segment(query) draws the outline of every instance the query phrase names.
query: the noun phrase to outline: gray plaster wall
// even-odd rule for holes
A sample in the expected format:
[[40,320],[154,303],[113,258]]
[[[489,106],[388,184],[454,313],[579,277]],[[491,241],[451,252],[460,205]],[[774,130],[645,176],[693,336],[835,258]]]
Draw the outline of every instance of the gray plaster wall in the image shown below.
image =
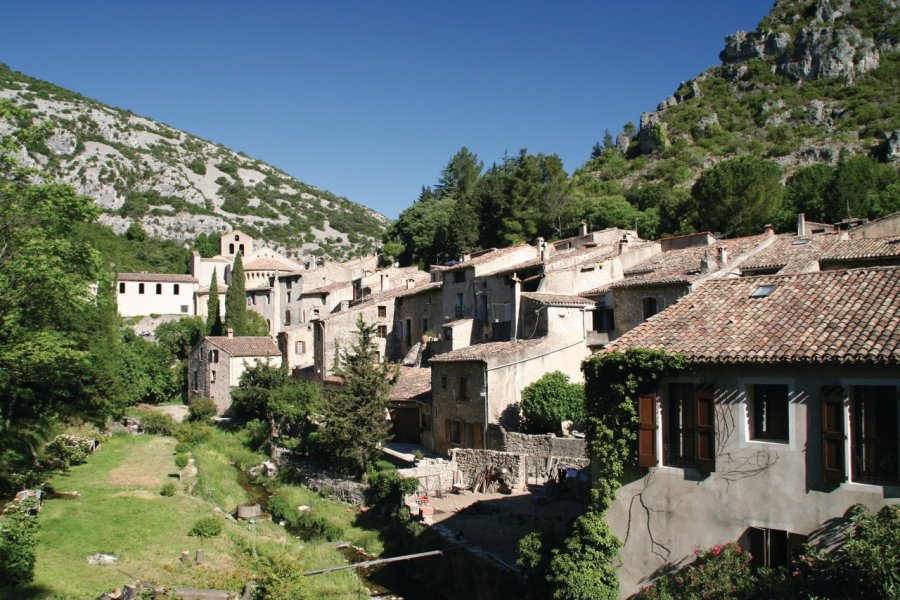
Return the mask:
[[[888,385],[900,390],[900,375],[887,369],[823,367],[818,369],[743,369],[722,367],[700,371],[693,377],[663,381],[658,402],[656,450],[659,463],[621,488],[607,516],[612,530],[624,543],[620,553],[621,597],[627,597],[649,583],[657,570],[691,562],[695,545],[706,546],[733,541],[746,542],[748,527],[760,527],[808,535],[813,542],[825,540],[832,524],[841,522],[848,509],[857,502],[875,510],[900,499],[900,486],[875,486],[850,481],[837,485],[822,482],[822,419],[821,386],[842,385],[845,391],[859,385]],[[668,383],[673,382],[709,383],[715,386],[716,469],[706,476],[691,468],[678,468],[662,464],[662,416],[668,400]],[[789,386],[789,439],[785,442],[758,441],[750,438],[751,403],[750,386],[769,383]],[[852,439],[849,400],[845,399],[846,460],[849,465]]]
[[678,299],[687,294],[690,290],[689,284],[676,284],[672,285],[646,286],[617,288],[613,291],[615,318],[615,333],[617,337],[629,331],[643,322],[643,299],[651,297],[656,299],[658,312],[675,303]]

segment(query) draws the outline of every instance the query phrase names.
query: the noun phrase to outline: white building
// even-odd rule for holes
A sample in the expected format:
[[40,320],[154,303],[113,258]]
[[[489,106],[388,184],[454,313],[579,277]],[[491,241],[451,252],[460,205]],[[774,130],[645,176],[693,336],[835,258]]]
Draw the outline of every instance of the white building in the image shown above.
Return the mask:
[[191,275],[147,273],[119,273],[116,290],[119,315],[124,317],[137,316],[146,316],[152,314],[178,314],[190,316],[195,314],[194,295],[198,288],[198,280]]

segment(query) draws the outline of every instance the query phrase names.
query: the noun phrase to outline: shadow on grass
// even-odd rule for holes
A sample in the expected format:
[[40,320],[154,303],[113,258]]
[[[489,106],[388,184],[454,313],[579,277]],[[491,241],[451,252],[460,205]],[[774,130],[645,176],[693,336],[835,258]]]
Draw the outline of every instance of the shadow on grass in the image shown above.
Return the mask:
[[10,586],[0,585],[0,598],[7,598],[21,600],[35,600],[49,598],[53,596],[53,591],[49,588],[45,586],[36,584],[28,584],[23,586]]

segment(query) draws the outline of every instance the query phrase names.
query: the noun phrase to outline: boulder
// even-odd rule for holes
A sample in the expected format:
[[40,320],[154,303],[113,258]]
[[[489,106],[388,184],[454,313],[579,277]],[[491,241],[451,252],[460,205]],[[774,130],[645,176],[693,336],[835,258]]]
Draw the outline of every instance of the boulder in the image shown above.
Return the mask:
[[842,29],[822,28],[804,28],[797,35],[793,55],[781,58],[776,66],[776,72],[796,81],[829,78],[842,78],[851,83],[859,76],[880,66],[880,54],[873,40],[862,35],[858,29],[847,27]]

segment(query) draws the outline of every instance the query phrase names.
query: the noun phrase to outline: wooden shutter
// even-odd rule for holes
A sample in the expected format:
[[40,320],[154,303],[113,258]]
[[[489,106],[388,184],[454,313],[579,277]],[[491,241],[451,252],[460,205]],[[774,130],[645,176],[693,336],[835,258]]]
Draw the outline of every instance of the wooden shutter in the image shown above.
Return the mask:
[[695,389],[695,409],[696,427],[695,431],[696,463],[697,470],[703,473],[715,472],[715,415],[714,388],[709,385],[698,385]]
[[638,402],[638,417],[639,421],[638,444],[638,465],[641,467],[649,467],[658,465],[655,443],[656,439],[656,394],[647,394],[639,397]]
[[846,481],[845,456],[844,444],[846,439],[844,423],[844,389],[840,386],[824,386],[821,390],[823,422],[823,478],[825,482],[837,484]]

